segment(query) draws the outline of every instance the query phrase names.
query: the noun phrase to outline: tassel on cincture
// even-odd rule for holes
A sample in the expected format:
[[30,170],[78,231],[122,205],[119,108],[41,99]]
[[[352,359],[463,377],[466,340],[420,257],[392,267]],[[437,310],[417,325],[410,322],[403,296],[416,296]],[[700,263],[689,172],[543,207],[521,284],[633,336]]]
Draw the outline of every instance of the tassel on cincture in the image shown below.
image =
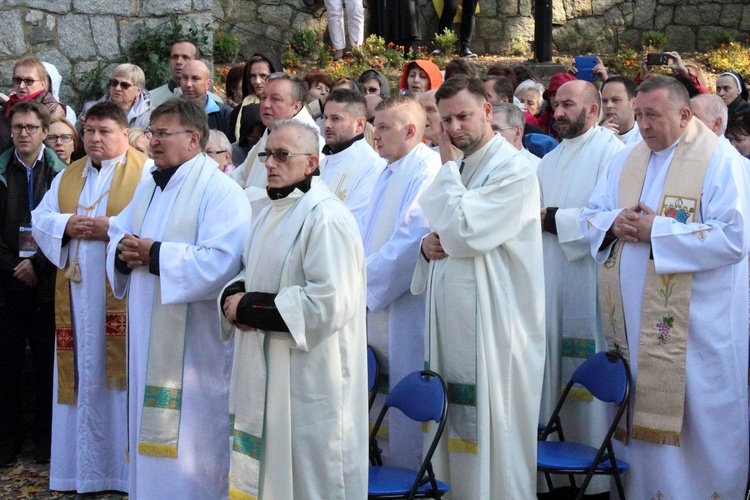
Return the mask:
[[68,268],[65,273],[65,277],[71,281],[76,283],[80,282],[82,278],[80,268],[78,264],[77,260],[74,260]]

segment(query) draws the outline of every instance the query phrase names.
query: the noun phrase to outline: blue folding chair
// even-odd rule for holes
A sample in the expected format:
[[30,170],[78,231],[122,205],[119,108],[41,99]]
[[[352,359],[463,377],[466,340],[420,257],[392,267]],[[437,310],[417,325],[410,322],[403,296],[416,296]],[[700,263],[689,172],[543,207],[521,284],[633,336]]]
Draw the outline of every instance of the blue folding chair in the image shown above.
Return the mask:
[[[622,356],[616,353],[600,352],[590,357],[577,368],[566,386],[546,427],[540,432],[537,457],[537,470],[544,473],[549,490],[554,490],[550,474],[565,474],[569,476],[572,488],[576,487],[574,474],[585,474],[585,478],[578,492],[577,499],[582,499],[586,489],[594,475],[609,475],[614,476],[620,498],[625,499],[624,490],[621,479],[621,473],[629,469],[629,464],[615,457],[612,439],[618,424],[627,409],[631,379],[628,364]],[[617,407],[614,418],[599,448],[579,443],[565,441],[559,414],[572,387],[576,383],[581,384],[595,397],[601,401],[614,403]],[[557,433],[559,441],[546,441],[549,435]]]
[[444,429],[448,406],[446,385],[437,373],[427,370],[413,372],[402,379],[393,389],[386,398],[385,404],[376,421],[370,435],[370,449],[377,448],[376,435],[389,408],[397,408],[411,419],[420,422],[435,421],[438,425],[435,435],[418,471],[401,467],[385,466],[370,466],[369,473],[368,498],[388,499],[395,498],[440,498],[450,490],[450,486],[436,479],[430,462]]
[[369,398],[368,409],[371,409],[375,399],[378,390],[380,375],[380,369],[376,354],[372,347],[368,345],[367,350],[368,384],[368,390]]

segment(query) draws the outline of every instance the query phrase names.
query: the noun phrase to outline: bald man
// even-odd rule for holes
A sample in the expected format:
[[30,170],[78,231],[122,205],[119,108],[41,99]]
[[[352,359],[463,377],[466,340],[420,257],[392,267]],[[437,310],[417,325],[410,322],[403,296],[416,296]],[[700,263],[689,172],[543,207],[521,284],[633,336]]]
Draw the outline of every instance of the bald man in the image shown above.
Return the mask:
[[[599,92],[590,82],[575,80],[561,86],[556,95],[557,106],[555,112],[561,144],[543,158],[538,168],[542,205],[541,213],[543,237],[546,307],[547,353],[540,421],[545,423],[553,411],[561,390],[580,363],[595,353],[607,349],[597,312],[597,264],[589,253],[589,245],[578,224],[578,218],[584,209],[600,175],[610,158],[625,147],[613,131],[597,125],[601,104]],[[562,418],[574,424],[566,427],[566,438],[599,446],[595,439],[601,439],[610,422],[606,406],[598,401],[572,401],[566,405],[568,419]],[[599,493],[609,490],[609,482],[605,481],[593,482],[586,492]]]
[[[388,374],[391,388],[406,375],[424,367],[424,294],[416,296],[409,292],[411,277],[417,261],[421,240],[428,232],[428,222],[418,202],[420,194],[431,182],[440,166],[440,156],[422,143],[426,120],[424,108],[414,97],[399,96],[384,100],[376,106],[373,138],[379,155],[387,161],[387,166],[383,167],[375,184],[366,214],[363,235],[367,269],[367,321],[368,341],[378,354],[382,373]],[[384,462],[389,465],[418,468],[422,457],[422,427],[398,412],[393,412],[385,424],[389,431],[389,437],[380,440]],[[379,396],[374,405],[372,415],[376,417],[381,410],[383,399]]]
[[208,119],[209,129],[223,131],[226,135],[228,132],[231,112],[231,108],[222,103],[219,103],[209,97],[208,92],[212,85],[211,72],[208,66],[203,62],[199,60],[189,60],[183,65],[180,80],[180,86],[183,98],[194,101],[200,105],[206,112]]
[[417,98],[424,108],[426,113],[426,123],[425,127],[424,138],[428,140],[428,144],[433,150],[437,151],[439,137],[441,132],[440,121],[440,117],[435,98],[436,88],[417,95]]

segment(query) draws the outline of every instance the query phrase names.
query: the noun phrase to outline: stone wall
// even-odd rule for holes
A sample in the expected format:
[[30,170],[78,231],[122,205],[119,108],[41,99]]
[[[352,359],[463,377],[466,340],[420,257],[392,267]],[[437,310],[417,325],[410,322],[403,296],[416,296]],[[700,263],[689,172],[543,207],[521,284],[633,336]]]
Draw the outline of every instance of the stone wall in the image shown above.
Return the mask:
[[[83,86],[86,75],[100,66],[103,61],[115,61],[134,40],[139,25],[144,22],[151,28],[167,21],[169,15],[175,13],[198,24],[213,23],[212,12],[213,0],[1,0],[0,5],[0,17],[3,21],[3,31],[0,37],[0,90],[12,89],[11,80],[14,61],[23,56],[34,56],[54,64],[62,75],[61,100],[77,109],[79,93]],[[111,68],[105,68],[104,74],[109,76]]]
[[[0,89],[10,89],[13,62],[23,55],[33,55],[55,64],[63,76],[62,100],[75,105],[85,76],[105,61],[116,59],[130,45],[141,22],[153,27],[165,22],[171,13],[201,25],[207,23],[234,33],[240,40],[242,54],[248,56],[256,51],[271,50],[280,54],[294,29],[310,26],[328,40],[323,0],[1,0],[0,17],[5,24],[0,39]],[[606,52],[614,50],[621,44],[640,46],[646,31],[655,30],[665,32],[667,39],[667,48],[680,51],[708,50],[718,30],[725,30],[739,39],[744,39],[750,31],[750,2],[746,0],[553,0],[553,37],[555,49],[563,53]],[[514,40],[525,42],[530,49],[534,31],[533,10],[535,0],[481,0],[472,50],[481,54],[507,54]],[[424,44],[429,44],[439,23],[432,0],[419,0]]]

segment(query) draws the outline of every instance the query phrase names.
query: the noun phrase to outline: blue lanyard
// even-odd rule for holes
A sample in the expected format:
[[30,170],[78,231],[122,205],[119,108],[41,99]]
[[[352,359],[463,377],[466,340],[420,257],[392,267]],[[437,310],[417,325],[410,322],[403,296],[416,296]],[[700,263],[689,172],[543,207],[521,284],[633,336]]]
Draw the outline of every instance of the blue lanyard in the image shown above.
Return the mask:
[[33,165],[32,168],[26,168],[27,180],[27,190],[29,206],[29,213],[34,209],[34,186]]

